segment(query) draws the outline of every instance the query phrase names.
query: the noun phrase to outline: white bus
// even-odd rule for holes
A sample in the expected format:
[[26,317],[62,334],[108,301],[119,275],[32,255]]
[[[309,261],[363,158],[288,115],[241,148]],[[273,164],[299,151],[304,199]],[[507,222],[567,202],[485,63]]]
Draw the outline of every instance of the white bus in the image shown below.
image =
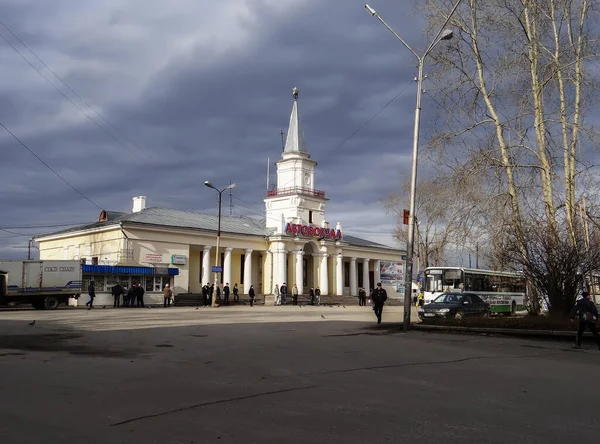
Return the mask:
[[517,311],[525,309],[524,303],[526,284],[524,277],[519,273],[486,270],[456,267],[429,267],[424,270],[423,294],[425,304],[429,303],[443,292],[454,292],[467,291],[475,293],[490,304],[491,313],[513,314]]

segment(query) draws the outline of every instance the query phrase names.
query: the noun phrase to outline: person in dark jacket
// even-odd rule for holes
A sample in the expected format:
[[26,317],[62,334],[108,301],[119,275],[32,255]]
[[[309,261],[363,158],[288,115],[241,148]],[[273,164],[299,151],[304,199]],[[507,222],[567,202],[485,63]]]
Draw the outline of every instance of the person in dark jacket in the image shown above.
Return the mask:
[[215,287],[214,283],[213,285],[212,283],[209,288],[208,295],[209,293],[209,304],[207,305],[212,305],[213,298]]
[[314,289],[312,286],[309,291],[310,301],[311,299],[311,305],[314,305],[315,299],[315,294]]
[[315,292],[315,297],[316,303],[319,307],[321,304],[321,300],[320,295],[321,297],[321,291],[319,287],[316,287]]
[[359,304],[359,306],[366,306],[366,296],[367,294],[364,288],[365,287],[361,287],[358,294]]
[[95,284],[93,280],[89,283],[88,290],[88,294],[90,297],[90,301],[86,302],[86,306],[88,306],[88,310],[92,309],[93,307],[93,303],[95,296]]
[[219,285],[217,284],[215,291],[216,303],[219,304],[221,303],[221,289]]
[[255,294],[255,289],[254,291],[253,285],[251,285],[249,291],[250,305],[252,307],[254,302]]
[[377,282],[377,287],[372,291],[371,298],[373,302],[373,309],[376,315],[378,322],[376,323],[381,324],[383,307],[387,299],[387,294],[386,290],[382,288],[382,284]]
[[229,300],[230,290],[229,283],[226,283],[224,287],[223,288],[223,294],[224,296],[223,301],[224,305],[228,305],[229,304]]
[[280,290],[281,300],[281,304],[284,305],[286,304],[286,300],[288,291],[288,288],[285,282],[281,285]]
[[584,291],[581,296],[577,301],[570,314],[572,321],[577,315],[579,319],[579,326],[576,338],[575,348],[581,348],[581,339],[586,328],[589,328],[595,339],[599,349],[600,349],[600,338],[597,331],[596,324],[598,317],[598,310],[594,303],[590,300],[590,296],[588,292]]
[[238,285],[239,284],[235,283],[233,289],[234,302],[239,302],[239,292]]
[[135,306],[137,290],[137,287],[134,283],[129,289],[127,293],[127,306],[131,307]]
[[124,293],[123,289],[119,283],[116,284],[116,285],[112,287],[112,295],[114,299],[114,303],[113,308],[118,308],[120,305],[120,296]]
[[137,303],[138,307],[140,307],[144,308],[144,295],[145,291],[141,283],[139,283],[137,289],[138,287],[137,294]]
[[209,305],[208,300],[209,288],[210,288],[208,283],[202,287],[202,305],[205,307]]

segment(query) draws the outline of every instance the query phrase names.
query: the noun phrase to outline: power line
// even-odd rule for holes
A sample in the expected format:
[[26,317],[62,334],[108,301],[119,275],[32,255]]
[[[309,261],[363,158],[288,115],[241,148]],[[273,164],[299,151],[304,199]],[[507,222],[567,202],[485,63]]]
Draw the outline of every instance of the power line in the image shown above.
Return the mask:
[[[78,110],[88,119],[92,122],[118,144],[125,149],[127,149],[127,147],[105,128],[92,117],[88,114],[69,97],[55,85],[34,65],[24,56],[22,52],[17,49],[1,32],[0,37],[8,44],[10,45],[12,49],[20,55],[29,65],[32,68],[41,76],[45,79],[47,83],[51,86],[60,94],[66,99]],[[142,160],[134,150],[133,153],[138,159]]]
[[108,125],[110,126],[130,143],[141,151],[145,150],[134,142],[122,132],[120,130],[93,107],[80,95],[57,74],[31,49],[26,44],[23,40],[18,37],[5,23],[0,20],[0,24],[34,56],[47,70],[51,73],[66,87]]
[[84,194],[78,189],[69,182],[49,165],[43,160],[32,150],[12,132],[0,121],[0,125],[23,147],[28,151],[54,174],[80,195],[89,202],[98,208],[98,209],[103,210],[102,208]]
[[82,225],[92,223],[89,221],[84,222],[63,223],[59,224],[49,224],[41,225],[33,224],[35,225],[13,226],[0,226],[0,229],[22,229],[43,228],[47,228],[62,227],[69,226]]

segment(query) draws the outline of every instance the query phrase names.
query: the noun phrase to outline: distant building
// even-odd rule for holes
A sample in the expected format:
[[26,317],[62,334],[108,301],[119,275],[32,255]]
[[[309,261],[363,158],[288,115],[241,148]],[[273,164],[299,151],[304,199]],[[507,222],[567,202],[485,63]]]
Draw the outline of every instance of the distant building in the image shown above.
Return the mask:
[[[240,293],[245,294],[252,283],[258,294],[272,294],[275,284],[287,283],[290,290],[296,284],[300,292],[306,294],[311,287],[320,287],[322,295],[357,295],[360,286],[370,289],[381,279],[382,264],[401,263],[405,253],[393,248],[345,234],[340,223],[330,224],[325,217],[326,193],[314,188],[316,163],[307,151],[298,112],[298,91],[294,88],[294,100],[285,147],[277,166],[277,186],[267,192],[265,199],[265,219],[258,219],[242,216],[222,216],[219,266],[223,267],[218,282],[238,283]],[[84,262],[84,286],[93,278],[98,296],[97,304],[103,304],[102,299],[108,296],[113,285],[119,282],[126,288],[141,282],[147,291],[146,299],[159,298],[165,284],[169,283],[176,293],[199,293],[203,284],[215,281],[211,268],[215,265],[217,216],[187,211],[162,208],[146,208],[146,196],[133,197],[132,213],[102,211],[97,222],[37,237],[41,259],[80,259]],[[384,282],[391,297],[396,294],[397,284],[389,280]]]

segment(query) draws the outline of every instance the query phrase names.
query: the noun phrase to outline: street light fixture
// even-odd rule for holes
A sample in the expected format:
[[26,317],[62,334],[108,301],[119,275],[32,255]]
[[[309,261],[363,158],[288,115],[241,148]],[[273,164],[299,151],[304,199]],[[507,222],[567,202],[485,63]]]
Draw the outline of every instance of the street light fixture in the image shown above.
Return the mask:
[[415,209],[418,155],[418,150],[420,126],[420,118],[424,59],[439,42],[443,40],[449,40],[453,38],[453,31],[445,28],[451,17],[457,8],[461,0],[457,1],[441,28],[422,56],[416,53],[379,15],[374,9],[367,4],[365,8],[370,15],[375,17],[418,59],[417,93],[416,98],[415,116],[413,142],[412,174],[411,179],[408,232],[407,245],[407,258],[405,290],[403,324],[403,330],[408,332],[410,324],[412,284],[413,266],[414,235],[415,227]]
[[[221,191],[217,188],[209,181],[205,181],[204,183],[208,188],[212,188],[217,192],[219,197],[218,204],[218,222],[217,235],[216,248],[215,263],[215,267],[218,267],[219,261],[220,236],[221,226],[221,213],[222,197],[222,193],[227,190],[234,188],[236,185],[235,183],[231,184],[223,189]],[[216,289],[218,282],[218,272],[214,271],[214,285]],[[212,297],[211,307],[216,307],[216,297]]]

